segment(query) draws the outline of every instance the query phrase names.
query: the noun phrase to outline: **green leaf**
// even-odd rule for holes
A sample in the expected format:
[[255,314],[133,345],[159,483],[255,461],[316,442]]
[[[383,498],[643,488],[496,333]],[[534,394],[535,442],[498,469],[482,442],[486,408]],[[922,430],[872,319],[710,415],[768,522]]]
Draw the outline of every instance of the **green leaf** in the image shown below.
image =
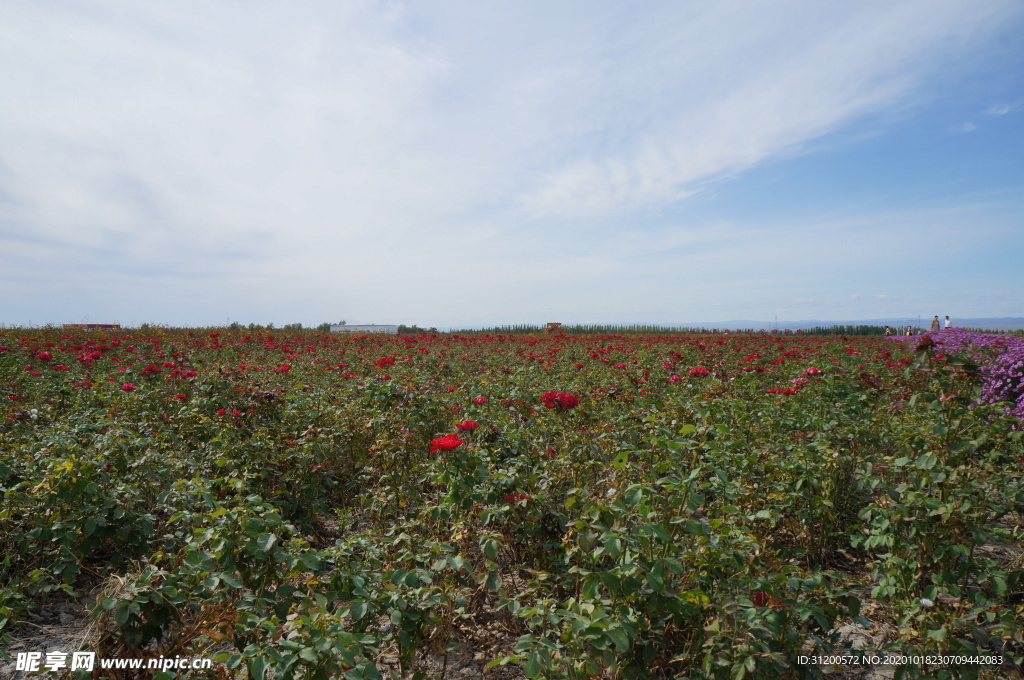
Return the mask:
[[623,450],[612,460],[612,465],[615,469],[620,470],[628,463],[629,455],[629,450]]
[[624,653],[628,651],[630,647],[630,641],[629,637],[623,628],[619,627],[608,630],[607,635],[613,642],[620,653]]
[[707,536],[707,531],[706,526],[700,522],[692,519],[687,519],[685,525],[685,533],[692,535]]
[[643,489],[638,485],[631,485],[626,491],[624,495],[624,500],[627,505],[632,506],[639,504],[643,497]]
[[121,605],[114,610],[114,619],[116,624],[121,627],[124,627],[127,623],[130,617],[130,612],[127,606]]
[[530,652],[527,656],[527,661],[523,669],[524,675],[528,678],[533,678],[538,677],[542,669],[540,655],[536,652]]
[[263,533],[257,538],[257,542],[256,544],[258,549],[263,552],[269,552],[276,542],[277,538],[275,534],[269,533]]
[[251,658],[247,663],[250,677],[254,680],[264,680],[266,671],[269,666],[268,660],[264,657]]
[[497,592],[500,588],[501,584],[500,578],[497,573],[492,572],[487,575],[485,586],[486,585],[486,589]]
[[665,594],[665,586],[663,578],[661,575],[653,571],[646,573],[646,581],[649,587],[655,592],[661,594]]

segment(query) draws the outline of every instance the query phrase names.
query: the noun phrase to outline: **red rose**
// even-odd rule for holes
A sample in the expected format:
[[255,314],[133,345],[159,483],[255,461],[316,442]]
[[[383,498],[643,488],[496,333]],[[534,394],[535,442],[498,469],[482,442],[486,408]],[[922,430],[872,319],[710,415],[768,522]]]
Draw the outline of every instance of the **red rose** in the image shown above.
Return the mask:
[[121,386],[121,390],[128,392],[131,392],[135,390],[135,386],[131,383],[125,383]]
[[558,392],[546,392],[541,397],[541,401],[547,409],[558,408],[561,410],[569,410],[575,408],[579,403],[579,398],[570,393]]
[[466,432],[471,432],[476,429],[481,425],[473,421],[469,420],[464,421],[456,425],[457,429]]
[[435,453],[441,451],[449,451],[459,446],[464,443],[462,439],[461,441],[456,434],[447,434],[442,437],[431,440],[430,452]]
[[482,396],[478,396],[472,401],[476,404],[481,405],[485,404],[489,401],[486,397]]

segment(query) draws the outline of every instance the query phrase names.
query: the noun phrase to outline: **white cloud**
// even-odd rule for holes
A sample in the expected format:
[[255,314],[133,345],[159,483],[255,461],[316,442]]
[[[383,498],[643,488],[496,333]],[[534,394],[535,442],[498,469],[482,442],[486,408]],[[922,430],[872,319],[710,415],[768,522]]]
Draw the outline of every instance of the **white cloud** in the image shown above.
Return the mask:
[[978,126],[970,122],[965,122],[957,128],[957,131],[964,133],[969,133],[974,131],[978,129]]
[[[630,49],[615,46],[636,60],[634,80],[624,88],[615,70],[602,78],[601,89],[634,105],[628,114],[615,107],[613,116],[598,105],[592,115],[598,130],[591,153],[559,163],[544,172],[538,187],[523,199],[529,214],[592,215],[674,201],[691,194],[706,180],[736,174],[778,154],[788,152],[856,118],[896,104],[915,87],[944,49],[987,27],[999,14],[995,5],[976,15],[963,14],[966,4],[859,4],[807,12],[802,2],[756,6],[719,3],[686,8],[693,21],[677,22],[670,15],[651,18],[666,27],[664,40],[648,40],[647,25],[623,27]],[[665,43],[671,39],[676,47],[673,58],[663,58]],[[679,103],[668,111],[660,107],[667,101]],[[614,125],[617,135],[599,134]]]
[[998,103],[989,107],[985,112],[988,115],[996,117],[1003,116],[1014,111],[1020,110],[1021,104]]
[[[305,314],[302,310],[339,309],[328,316],[417,320],[530,314],[554,288],[568,291],[550,304],[585,310],[602,303],[629,319],[641,287],[653,285],[645,263],[663,253],[707,252],[718,258],[735,237],[762,244],[757,230],[719,220],[655,226],[644,218],[723,179],[790,152],[861,117],[911,103],[945,56],[969,50],[1020,8],[1016,3],[919,0],[828,5],[790,0],[769,4],[692,2],[629,8],[613,3],[483,3],[311,2],[302,4],[97,1],[57,5],[23,0],[0,8],[0,283],[34,290],[12,314],[35,308],[56,320],[73,313],[120,314],[122,319],[220,320],[223,316]],[[716,269],[676,257],[680,281]],[[737,271],[760,252],[745,250]],[[676,269],[660,274],[672,289]],[[626,283],[607,288],[601,276]],[[606,300],[587,300],[599,288]]]

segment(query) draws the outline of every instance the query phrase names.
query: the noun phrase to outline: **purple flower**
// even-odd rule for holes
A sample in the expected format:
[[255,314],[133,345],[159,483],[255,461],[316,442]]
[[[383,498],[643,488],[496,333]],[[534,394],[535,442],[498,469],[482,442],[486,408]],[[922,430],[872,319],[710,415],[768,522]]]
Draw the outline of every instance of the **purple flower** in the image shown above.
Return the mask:
[[[941,348],[943,352],[964,357],[979,365],[981,403],[1010,402],[1007,411],[1024,420],[1024,337],[996,335],[951,328],[929,333],[937,349]],[[915,344],[920,341],[920,336],[892,338],[896,340]]]

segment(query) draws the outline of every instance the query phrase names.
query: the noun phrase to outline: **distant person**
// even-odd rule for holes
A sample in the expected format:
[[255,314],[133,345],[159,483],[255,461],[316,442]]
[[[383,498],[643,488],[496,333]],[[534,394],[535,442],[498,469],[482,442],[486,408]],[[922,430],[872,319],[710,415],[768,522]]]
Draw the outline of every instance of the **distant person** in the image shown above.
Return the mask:
[[940,322],[936,314],[931,322],[930,327],[930,331],[940,331]]
[[907,336],[911,336],[912,334],[912,326],[908,325],[905,330],[905,335]]
[[886,326],[884,332],[884,336],[886,337],[890,337],[892,333],[891,334],[891,330],[889,326]]
[[950,318],[947,314],[945,317],[944,326],[947,330],[948,329],[952,327],[952,323]]

